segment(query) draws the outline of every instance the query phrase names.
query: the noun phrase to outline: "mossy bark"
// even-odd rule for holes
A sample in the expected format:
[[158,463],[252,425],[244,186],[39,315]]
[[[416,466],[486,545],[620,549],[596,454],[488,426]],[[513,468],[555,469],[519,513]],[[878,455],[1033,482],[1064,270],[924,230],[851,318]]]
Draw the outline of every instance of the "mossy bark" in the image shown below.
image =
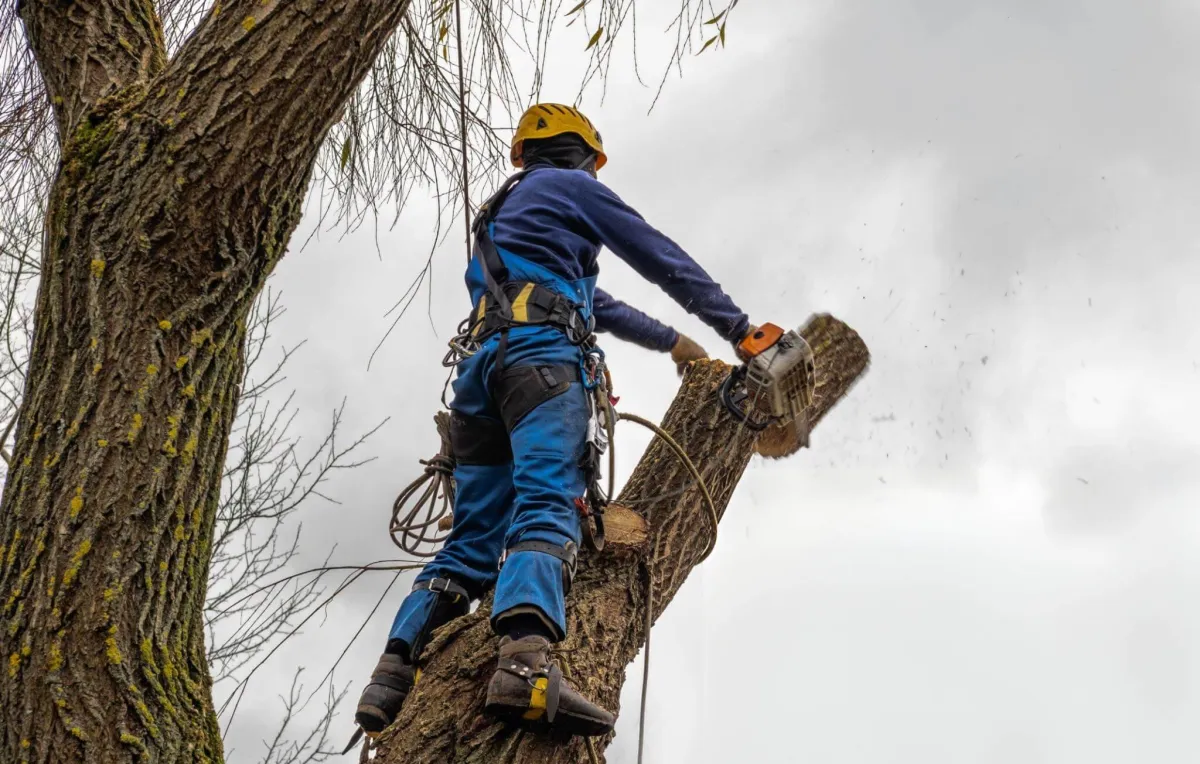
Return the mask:
[[[567,606],[569,637],[559,648],[559,660],[565,672],[588,697],[616,712],[625,671],[645,642],[646,608],[657,619],[709,547],[712,536],[711,522],[696,484],[675,454],[657,439],[646,452],[615,503],[643,516],[648,533],[622,533],[624,540],[644,538],[644,544],[613,543],[599,556],[584,555]],[[496,640],[488,627],[489,599],[475,612],[441,628],[427,649],[422,677],[396,722],[381,738],[376,761],[386,764],[590,764],[592,757],[582,740],[563,743],[506,728],[482,715],[486,684],[495,666]],[[718,401],[717,390],[730,369],[720,362],[700,361],[692,366],[662,425],[693,460],[709,488],[719,516],[723,513],[754,451],[755,435],[740,426]],[[830,316],[817,316],[803,331],[817,358],[817,391],[810,422],[814,427],[868,368],[868,349],[853,330]],[[611,739],[594,740],[598,760]],[[647,603],[646,592],[653,591],[653,603]]]
[[0,762],[220,761],[222,749],[204,650],[202,618],[217,493],[244,364],[244,320],[294,230],[320,143],[405,12],[408,2],[235,0],[216,6],[173,60],[167,61],[153,5],[137,0],[22,0],[19,10],[60,123],[61,162],[49,201],[30,365],[0,520]]

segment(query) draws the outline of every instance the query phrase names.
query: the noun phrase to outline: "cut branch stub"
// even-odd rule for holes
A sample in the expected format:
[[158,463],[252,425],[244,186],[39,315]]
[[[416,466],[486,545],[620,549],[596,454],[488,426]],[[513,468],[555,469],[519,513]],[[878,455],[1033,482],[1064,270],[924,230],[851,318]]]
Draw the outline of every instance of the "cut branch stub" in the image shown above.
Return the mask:
[[[707,548],[711,527],[698,488],[673,453],[656,439],[645,453],[612,510],[613,525],[622,528],[602,554],[583,558],[567,606],[569,637],[559,646],[558,659],[565,673],[584,694],[608,708],[617,711],[626,668],[645,642],[646,576],[653,575],[653,617],[658,618]],[[422,677],[397,721],[380,739],[377,761],[387,764],[500,764],[587,764],[592,760],[583,739],[560,742],[503,727],[482,714],[486,684],[495,664],[495,638],[488,625],[490,597],[475,612],[441,628],[425,652]],[[683,447],[705,480],[721,517],[755,448],[755,434],[739,426],[718,400],[717,391],[730,369],[718,360],[693,363],[663,421],[663,428]],[[814,428],[864,373],[870,361],[867,347],[851,328],[828,315],[818,315],[801,332],[813,349],[817,368],[817,392],[809,421]],[[601,752],[612,738],[594,740],[596,751]]]

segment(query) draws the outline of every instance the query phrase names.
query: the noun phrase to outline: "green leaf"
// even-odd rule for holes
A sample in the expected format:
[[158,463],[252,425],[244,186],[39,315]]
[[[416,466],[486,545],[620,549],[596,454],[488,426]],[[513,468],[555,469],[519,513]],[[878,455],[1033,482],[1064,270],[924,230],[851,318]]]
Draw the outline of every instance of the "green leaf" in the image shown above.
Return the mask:
[[347,137],[344,142],[341,152],[340,163],[341,168],[345,169],[351,157],[352,151],[352,141],[350,137]]
[[444,60],[449,61],[448,45],[443,45],[442,53]]
[[449,28],[447,24],[443,22],[439,30],[438,37],[438,43],[442,42],[446,37],[449,31]]
[[578,4],[568,11],[567,11],[565,15],[569,16],[577,13],[583,9],[587,4],[588,0],[582,0]]
[[719,39],[716,35],[706,41],[699,52],[702,53],[715,43]]
[[703,23],[706,25],[714,25],[720,22],[725,15],[726,15],[727,11],[722,11],[721,13],[705,22]]
[[590,49],[596,45],[599,41],[602,35],[603,31],[603,25],[596,30],[596,31],[590,39],[588,44],[585,50]]
[[726,26],[723,22],[719,27],[719,37],[722,48],[725,46],[726,32]]

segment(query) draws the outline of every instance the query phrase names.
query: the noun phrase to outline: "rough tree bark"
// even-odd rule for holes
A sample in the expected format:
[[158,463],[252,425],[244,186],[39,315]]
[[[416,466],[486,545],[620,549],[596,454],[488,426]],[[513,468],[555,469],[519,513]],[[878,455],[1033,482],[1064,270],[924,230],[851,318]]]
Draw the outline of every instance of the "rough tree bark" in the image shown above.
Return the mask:
[[[570,636],[559,648],[563,669],[590,698],[616,711],[625,671],[645,642],[647,575],[653,583],[652,618],[658,618],[708,548],[713,532],[698,490],[683,464],[658,439],[648,448],[608,516],[612,519],[609,545],[599,557],[584,555],[567,606]],[[484,601],[477,611],[440,629],[427,651],[421,680],[395,724],[380,738],[377,759],[384,764],[589,764],[594,760],[580,739],[564,744],[507,728],[481,715],[486,684],[495,666],[496,640],[487,623],[491,600]],[[730,368],[719,362],[700,361],[691,367],[661,426],[686,450],[706,482],[721,516],[754,450],[755,434],[741,427],[719,402],[716,392]],[[830,316],[818,316],[803,331],[817,358],[817,392],[810,422],[814,427],[865,371],[870,358],[866,346],[853,330]],[[594,741],[598,760],[611,738]]]
[[202,612],[218,488],[244,362],[244,321],[258,291],[288,246],[320,144],[409,5],[368,0],[222,0],[170,62],[151,0],[24,0],[19,10],[58,119],[62,160],[49,200],[31,360],[0,524],[0,762],[218,761],[223,757],[204,654]]

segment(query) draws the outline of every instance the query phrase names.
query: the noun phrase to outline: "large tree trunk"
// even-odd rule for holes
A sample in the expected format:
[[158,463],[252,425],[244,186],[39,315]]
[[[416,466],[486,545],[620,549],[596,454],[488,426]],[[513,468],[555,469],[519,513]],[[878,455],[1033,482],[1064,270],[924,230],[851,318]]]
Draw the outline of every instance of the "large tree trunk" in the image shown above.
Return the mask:
[[[611,709],[617,709],[625,671],[646,640],[647,590],[653,590],[652,617],[658,618],[714,540],[712,523],[693,479],[675,454],[657,439],[646,452],[609,514],[614,523],[610,544],[600,556],[584,556],[567,605],[569,637],[559,648],[564,671],[588,697]],[[444,626],[427,649],[422,677],[396,723],[380,738],[378,760],[386,764],[591,764],[593,760],[586,744],[578,739],[562,744],[541,736],[520,733],[489,720],[482,712],[486,684],[496,664],[496,639],[488,627],[489,599],[474,613]],[[754,450],[755,434],[740,426],[718,401],[717,390],[730,368],[719,362],[702,361],[692,366],[662,426],[680,444],[698,468],[711,493],[718,515],[722,514]],[[863,342],[848,326],[828,316],[818,316],[803,331],[817,358],[817,394],[810,421],[815,426],[867,368],[869,354]],[[610,739],[593,741],[598,761]]]
[[220,478],[244,363],[244,319],[299,220],[305,190],[320,143],[406,10],[408,3],[367,0],[227,0],[217,4],[173,61],[167,61],[153,4],[145,0],[23,0],[19,9],[58,119],[63,155],[48,207],[31,361],[0,523],[0,762],[221,761],[222,749],[204,652],[202,615]]

